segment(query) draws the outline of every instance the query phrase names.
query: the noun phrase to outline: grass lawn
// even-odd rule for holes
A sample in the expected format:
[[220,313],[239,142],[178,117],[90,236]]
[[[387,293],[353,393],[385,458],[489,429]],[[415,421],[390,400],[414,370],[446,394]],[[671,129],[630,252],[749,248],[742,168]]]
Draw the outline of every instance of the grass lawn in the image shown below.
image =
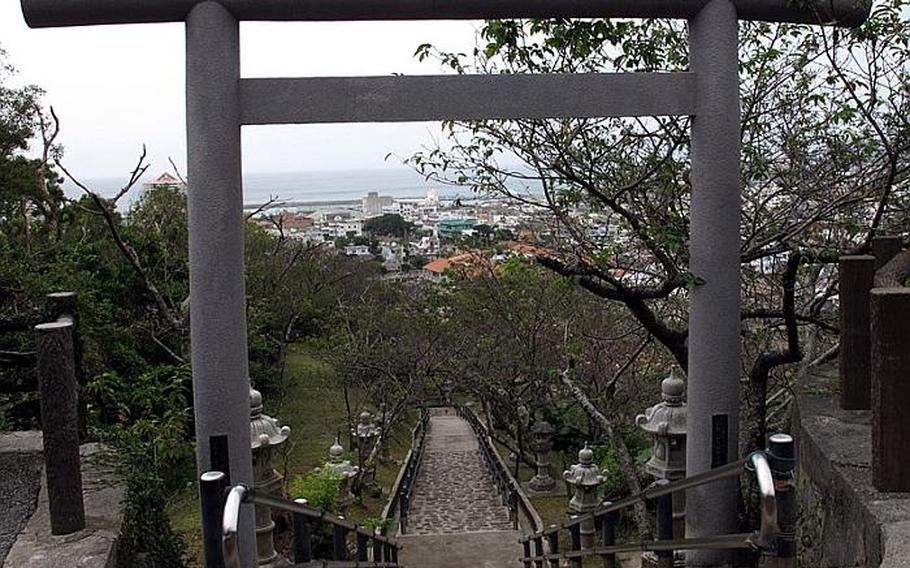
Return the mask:
[[[333,444],[336,434],[340,432],[342,445],[349,450],[345,402],[339,379],[334,369],[316,356],[306,345],[294,345],[288,355],[287,366],[288,376],[294,379],[284,401],[271,400],[266,396],[264,402],[266,414],[278,418],[281,424],[291,427],[286,456],[273,457],[273,464],[279,472],[286,472],[287,482],[299,475],[308,473],[327,462],[329,447]],[[377,470],[377,479],[383,490],[383,497],[375,498],[365,495],[362,504],[354,503],[347,512],[346,517],[359,523],[365,519],[379,516],[388,496],[388,492],[398,473],[400,465],[410,446],[410,430],[415,422],[416,414],[412,414],[396,428],[390,452],[392,459],[389,463],[380,464]],[[174,528],[186,538],[190,548],[188,564],[193,567],[202,566],[200,523],[195,484],[171,499],[167,510]],[[355,417],[368,405],[359,392],[349,392],[350,404]],[[350,455],[345,457],[356,463],[356,456]],[[370,411],[375,413],[376,409],[369,407]]]

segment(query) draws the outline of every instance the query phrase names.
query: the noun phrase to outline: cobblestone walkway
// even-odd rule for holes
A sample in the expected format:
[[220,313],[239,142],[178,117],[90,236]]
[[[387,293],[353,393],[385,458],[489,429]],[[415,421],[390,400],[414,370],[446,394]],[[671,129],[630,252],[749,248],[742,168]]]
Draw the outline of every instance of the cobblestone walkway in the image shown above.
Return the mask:
[[520,566],[518,559],[521,552],[518,532],[512,529],[507,507],[503,505],[482,458],[476,437],[467,422],[453,414],[432,416],[422,465],[415,487],[410,509],[407,535],[399,537],[403,547],[401,561],[409,568],[454,568],[459,567],[508,568]]
[[415,535],[424,534],[457,533],[512,529],[507,509],[502,503],[482,458],[476,437],[467,422],[456,416],[433,416],[431,420],[431,427],[410,510],[408,532]]

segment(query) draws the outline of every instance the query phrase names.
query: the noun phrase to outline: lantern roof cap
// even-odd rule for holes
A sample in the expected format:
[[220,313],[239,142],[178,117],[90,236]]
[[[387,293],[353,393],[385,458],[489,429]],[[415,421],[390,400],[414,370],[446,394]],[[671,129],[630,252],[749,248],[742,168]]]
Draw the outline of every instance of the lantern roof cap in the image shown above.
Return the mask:
[[646,432],[656,436],[686,436],[687,408],[685,401],[686,383],[679,371],[674,369],[668,377],[662,381],[661,386],[663,400],[636,417],[636,424]]
[[331,447],[329,449],[329,454],[330,458],[335,459],[340,459],[344,452],[344,447],[340,444],[340,440],[337,435]]
[[661,385],[662,397],[665,402],[679,405],[683,403],[686,392],[686,383],[679,369],[673,368],[669,376],[662,381]]
[[578,452],[579,463],[571,466],[571,468],[563,472],[563,477],[565,481],[572,485],[591,486],[595,486],[604,482],[605,478],[602,474],[598,466],[593,463],[594,453],[587,442],[584,447]]
[[251,449],[257,449],[261,447],[278,445],[284,443],[290,435],[290,428],[287,426],[281,426],[278,420],[262,413],[263,407],[263,401],[261,393],[258,390],[250,389],[250,404],[251,408],[250,419],[250,433]]

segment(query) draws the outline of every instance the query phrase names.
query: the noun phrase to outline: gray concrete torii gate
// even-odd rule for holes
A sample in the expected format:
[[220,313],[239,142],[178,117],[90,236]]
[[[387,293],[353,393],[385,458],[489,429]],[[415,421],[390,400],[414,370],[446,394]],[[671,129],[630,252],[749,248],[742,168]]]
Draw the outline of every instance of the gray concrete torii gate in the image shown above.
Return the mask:
[[[21,0],[26,22],[32,27],[168,22],[186,21],[188,165],[191,290],[191,330],[198,468],[202,472],[225,465],[211,462],[225,446],[229,451],[232,482],[252,483],[249,431],[249,395],[242,217],[241,129],[243,125],[361,122],[427,121],[448,119],[601,117],[692,115],[691,151],[690,269],[707,283],[692,290],[689,345],[688,473],[693,474],[725,463],[737,455],[740,364],[740,120],[737,19],[854,26],[868,18],[870,0]],[[521,75],[242,79],[240,73],[239,20],[315,21],[532,18],[662,17],[688,19],[690,27],[690,72],[664,74]],[[690,537],[736,532],[736,481],[690,494],[687,504],[687,532]],[[245,566],[255,566],[252,512],[248,506],[241,535]],[[692,558],[692,565],[714,564],[723,559],[706,553]]]

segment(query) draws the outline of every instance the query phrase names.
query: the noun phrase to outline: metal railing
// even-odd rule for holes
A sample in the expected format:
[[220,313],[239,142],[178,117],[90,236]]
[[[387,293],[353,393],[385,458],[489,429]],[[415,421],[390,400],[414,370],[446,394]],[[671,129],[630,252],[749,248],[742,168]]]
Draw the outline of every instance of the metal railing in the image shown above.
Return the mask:
[[394,519],[397,512],[399,533],[406,534],[410,504],[415,482],[422,462],[426,438],[430,427],[429,412],[423,409],[420,419],[412,431],[412,446],[405,459],[404,463],[392,488],[390,498],[383,510],[381,517],[385,520]]
[[[523,552],[522,563],[527,568],[559,568],[561,561],[568,561],[573,568],[581,568],[584,558],[601,557],[605,566],[616,566],[616,555],[625,552],[656,552],[661,566],[672,566],[674,550],[735,549],[752,549],[774,558],[774,567],[795,566],[795,549],[793,545],[795,464],[792,438],[784,433],[771,436],[769,450],[751,454],[746,458],[712,470],[673,482],[659,481],[639,493],[614,502],[606,502],[590,513],[575,517],[564,523],[522,538]],[[759,530],[755,532],[694,538],[673,538],[673,493],[740,476],[744,473],[755,473],[760,495],[761,517]],[[650,502],[656,504],[657,540],[622,543],[616,543],[616,530],[620,517],[620,512],[637,504]],[[600,544],[583,548],[582,543],[582,524],[592,522]],[[560,533],[568,532],[569,550],[560,551]],[[545,542],[550,550],[544,553]]]
[[478,439],[479,445],[484,461],[492,476],[496,487],[502,499],[502,504],[508,506],[510,518],[516,530],[520,525],[520,515],[524,516],[531,532],[537,532],[543,530],[543,523],[539,515],[524,491],[509,470],[506,464],[497,450],[490,434],[473,409],[460,405],[456,409],[458,415],[468,422]]
[[[309,508],[305,500],[293,501],[253,490],[241,484],[228,489],[226,476],[220,472],[207,472],[201,476],[201,487],[203,506],[203,525],[206,566],[215,566],[227,568],[242,568],[238,532],[241,507],[245,504],[256,504],[291,513],[293,517],[293,560],[296,566],[319,566],[335,568],[352,567],[377,568],[399,568],[398,558],[399,546],[395,540],[381,535],[379,530],[370,531],[343,518],[318,509]],[[313,528],[316,523],[330,526],[332,537],[332,559],[315,559],[312,542]],[[354,547],[348,546],[351,535],[354,541]]]

